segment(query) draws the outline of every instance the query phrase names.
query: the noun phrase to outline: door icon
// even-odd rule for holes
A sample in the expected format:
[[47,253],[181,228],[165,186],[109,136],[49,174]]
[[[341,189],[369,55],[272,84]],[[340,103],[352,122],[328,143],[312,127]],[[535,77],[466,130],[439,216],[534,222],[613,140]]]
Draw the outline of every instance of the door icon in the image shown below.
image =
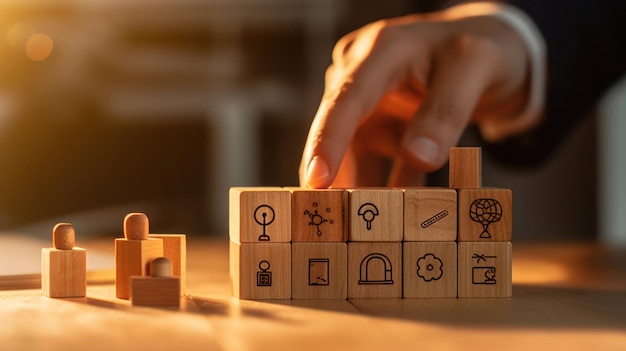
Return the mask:
[[392,273],[392,265],[390,259],[382,253],[371,253],[363,258],[360,265],[360,277],[358,284],[362,285],[373,284],[393,284]]

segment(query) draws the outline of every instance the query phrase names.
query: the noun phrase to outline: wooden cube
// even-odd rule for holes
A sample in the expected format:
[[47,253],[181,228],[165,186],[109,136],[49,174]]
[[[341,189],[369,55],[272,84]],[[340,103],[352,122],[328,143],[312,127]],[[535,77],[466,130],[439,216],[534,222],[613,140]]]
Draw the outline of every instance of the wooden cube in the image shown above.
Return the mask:
[[348,298],[402,298],[402,244],[399,242],[348,242]]
[[170,259],[172,266],[172,275],[175,277],[180,277],[180,292],[182,297],[186,292],[186,236],[183,234],[150,234],[149,238],[160,239],[163,241],[163,257]]
[[454,147],[450,149],[449,166],[449,188],[481,188],[481,174],[482,170],[481,159],[481,148],[477,147]]
[[403,192],[399,189],[354,189],[349,191],[349,241],[402,241],[403,235]]
[[508,189],[484,188],[478,189],[458,189],[458,241],[474,241],[478,242],[487,241],[510,241],[512,237],[512,192]]
[[230,241],[230,278],[233,295],[241,299],[291,299],[291,245],[287,243],[238,243]]
[[456,242],[403,242],[403,297],[408,298],[433,298],[446,297],[455,298],[457,295],[457,246]]
[[129,239],[117,238],[115,241],[115,248],[116,294],[117,298],[126,299],[130,299],[130,276],[143,276],[148,275],[148,267],[150,262],[154,259],[163,256],[163,241],[159,239],[135,240]]
[[346,215],[348,195],[345,190],[337,189],[326,189],[314,190],[292,189],[292,242],[346,242],[348,236]]
[[439,188],[410,188],[404,190],[404,241],[455,241],[457,237],[457,193],[455,189]]
[[512,266],[511,262],[512,258],[512,246],[510,242],[458,242],[458,297],[512,297]]
[[134,276],[131,279],[131,299],[132,305],[137,306],[164,307],[179,307],[181,294],[180,287],[181,286],[180,277],[171,276],[171,277]]
[[231,241],[240,242],[290,242],[291,238],[291,192],[285,189],[269,187],[265,188],[231,188],[229,204],[229,233]]
[[292,243],[292,299],[347,299],[347,243]]
[[56,298],[75,297],[84,297],[86,294],[86,249],[75,247],[68,250],[64,250],[53,248],[46,248],[42,249],[42,271],[41,279],[42,291],[45,296]]

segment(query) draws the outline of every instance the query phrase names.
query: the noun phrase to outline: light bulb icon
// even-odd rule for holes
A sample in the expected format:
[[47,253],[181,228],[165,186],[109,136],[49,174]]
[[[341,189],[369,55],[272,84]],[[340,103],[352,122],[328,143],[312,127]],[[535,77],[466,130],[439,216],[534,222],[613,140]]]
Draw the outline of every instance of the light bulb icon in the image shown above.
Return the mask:
[[376,218],[375,217],[379,215],[379,211],[378,209],[374,204],[370,203],[365,203],[360,206],[360,207],[358,211],[358,215],[361,216],[366,223],[366,226],[367,230],[371,230],[372,225],[372,221]]

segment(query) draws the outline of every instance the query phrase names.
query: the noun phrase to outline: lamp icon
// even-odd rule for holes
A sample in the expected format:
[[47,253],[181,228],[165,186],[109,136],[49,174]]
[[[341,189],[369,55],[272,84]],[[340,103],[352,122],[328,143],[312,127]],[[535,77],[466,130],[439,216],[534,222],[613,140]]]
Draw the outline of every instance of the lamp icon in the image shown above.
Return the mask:
[[262,226],[263,230],[262,234],[258,238],[259,241],[270,241],[270,236],[266,232],[266,227],[274,221],[275,217],[275,213],[272,207],[268,205],[264,204],[259,206],[255,209],[253,217],[256,223]]
[[372,222],[375,218],[375,217],[379,215],[379,211],[378,209],[374,204],[370,203],[365,203],[360,206],[360,207],[358,211],[358,215],[361,216],[366,223],[366,226],[367,230],[371,230]]

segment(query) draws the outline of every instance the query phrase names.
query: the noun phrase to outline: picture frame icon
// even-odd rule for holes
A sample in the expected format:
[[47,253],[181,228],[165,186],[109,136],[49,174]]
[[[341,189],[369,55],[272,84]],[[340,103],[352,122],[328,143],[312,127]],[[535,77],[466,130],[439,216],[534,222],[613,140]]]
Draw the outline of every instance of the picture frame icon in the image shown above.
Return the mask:
[[478,267],[473,267],[472,272],[472,283],[476,285],[494,285],[497,283],[496,278],[496,267],[492,266],[482,266]]
[[329,277],[329,263],[330,263],[328,258],[309,258],[309,264],[308,268],[309,272],[308,286],[326,286],[330,284]]

